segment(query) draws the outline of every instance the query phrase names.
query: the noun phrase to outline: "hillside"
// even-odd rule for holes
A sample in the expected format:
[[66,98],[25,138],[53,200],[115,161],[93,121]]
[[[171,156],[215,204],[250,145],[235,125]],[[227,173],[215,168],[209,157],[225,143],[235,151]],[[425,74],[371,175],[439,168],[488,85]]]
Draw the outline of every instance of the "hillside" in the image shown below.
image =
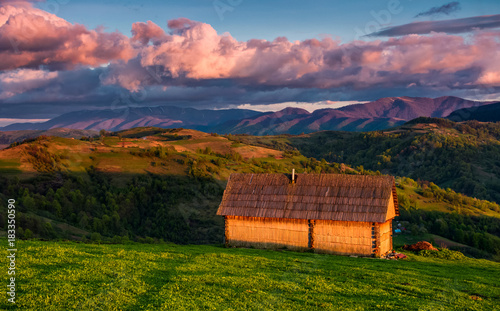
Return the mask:
[[97,131],[85,130],[78,130],[62,128],[54,128],[56,129],[42,130],[31,130],[9,131],[0,131],[0,149],[4,149],[13,143],[20,142],[27,139],[32,139],[41,136],[51,136],[67,138],[76,138],[78,139],[82,137],[95,136],[99,133]]
[[[0,151],[0,198],[15,197],[20,205],[19,213],[20,236],[29,229],[29,236],[49,238],[62,237],[74,239],[91,239],[90,233],[95,233],[94,238],[126,238],[151,237],[181,243],[216,243],[223,238],[223,220],[215,215],[227,179],[232,172],[290,172],[292,168],[304,163],[302,171],[314,169],[319,161],[311,161],[299,155],[285,157],[283,152],[271,149],[235,143],[224,137],[186,129],[141,128],[123,131],[110,136],[80,140],[55,137],[43,137]],[[71,228],[54,223],[47,225],[46,218],[69,224]],[[336,172],[335,167],[323,164],[323,171]],[[0,213],[0,218],[6,220],[4,208]]]
[[346,163],[351,166],[401,176],[430,181],[443,188],[450,188],[470,196],[500,202],[500,125],[492,123],[480,123],[476,121],[457,123],[442,119],[420,118],[394,129],[367,133],[339,132],[326,131],[297,136],[272,136],[268,137],[248,136],[237,136],[244,143],[286,150],[296,149],[306,156],[334,162]]
[[[23,264],[17,276],[22,283],[17,289],[17,307],[26,310],[112,310],[197,310],[201,309],[262,310],[420,310],[424,309],[445,310],[463,309],[478,310],[495,310],[500,303],[500,289],[497,277],[500,273],[500,264],[491,261],[472,259],[439,259],[406,253],[410,259],[398,261],[264,250],[226,248],[215,246],[181,246],[169,244],[149,245],[105,245],[30,241],[19,243],[19,259]],[[14,309],[3,299],[0,308],[4,310]]]
[[491,104],[479,107],[459,109],[460,110],[455,111],[448,116],[447,119],[457,122],[463,121],[474,120],[485,122],[500,122],[500,103],[494,103],[496,104]]
[[482,106],[489,103],[471,101],[451,96],[438,97],[440,98],[410,97],[394,97],[384,98],[368,103],[351,105],[336,109],[321,109],[310,113],[305,110],[297,108],[286,108],[277,112],[260,112],[249,110],[236,109],[220,110],[202,110],[169,106],[145,107],[132,107],[121,109],[111,109],[88,111],[80,111],[67,113],[43,123],[30,123],[12,124],[0,130],[44,130],[63,127],[72,129],[105,130],[115,131],[144,126],[168,128],[182,127],[208,132],[261,135],[288,133],[292,134],[309,133],[323,130],[370,131],[390,128],[421,116],[432,117],[445,117],[457,109]]
[[[69,139],[54,137],[43,137],[0,151],[0,205],[10,198],[15,198],[19,205],[19,237],[59,238],[101,241],[151,241],[161,239],[178,243],[219,243],[223,237],[223,219],[215,215],[228,177],[232,172],[261,173],[290,173],[293,167],[299,173],[377,173],[359,168],[353,169],[343,164],[305,157],[284,142],[309,138],[311,135],[278,137],[222,136],[184,129],[136,128],[93,138]],[[445,190],[433,184],[412,181],[412,179],[398,179],[401,211],[401,220],[409,222],[410,233],[417,235],[430,232],[473,247],[470,251],[477,255],[478,249],[484,252],[480,256],[490,258],[500,250],[500,208],[497,204],[464,196],[449,189]],[[271,147],[257,146],[246,143],[243,139],[268,139]],[[462,231],[442,229],[442,222],[453,224]],[[4,228],[6,214],[0,210],[0,229]]]

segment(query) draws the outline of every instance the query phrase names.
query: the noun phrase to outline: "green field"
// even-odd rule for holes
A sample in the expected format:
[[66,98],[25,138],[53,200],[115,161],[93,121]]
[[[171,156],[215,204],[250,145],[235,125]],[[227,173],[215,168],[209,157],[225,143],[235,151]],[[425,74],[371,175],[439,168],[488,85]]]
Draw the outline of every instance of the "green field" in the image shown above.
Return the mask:
[[[19,241],[17,247],[17,308],[26,310],[275,310],[499,310],[500,302],[500,264],[491,261],[474,259],[448,260],[425,257],[409,254],[409,259],[399,261],[265,250],[224,248],[219,246],[182,246],[171,244],[153,244],[104,245],[63,242]],[[3,299],[0,304],[1,310],[15,309]],[[2,265],[6,266],[6,254],[4,250]]]

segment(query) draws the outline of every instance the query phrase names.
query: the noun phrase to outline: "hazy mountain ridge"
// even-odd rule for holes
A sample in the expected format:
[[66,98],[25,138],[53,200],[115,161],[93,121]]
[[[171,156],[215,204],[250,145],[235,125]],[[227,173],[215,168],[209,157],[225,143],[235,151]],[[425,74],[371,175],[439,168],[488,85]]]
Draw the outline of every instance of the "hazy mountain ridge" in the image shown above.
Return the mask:
[[276,112],[261,112],[250,110],[235,109],[221,110],[203,110],[165,106],[92,111],[82,111],[67,113],[43,123],[12,124],[0,130],[44,130],[63,127],[73,129],[98,130],[102,129],[114,131],[137,127],[151,126],[167,128],[182,127],[209,132],[260,135],[279,134],[286,133],[291,134],[308,133],[323,130],[359,131],[383,130],[422,116],[427,117],[446,117],[455,110],[486,105],[491,102],[477,102],[451,96],[438,97],[440,98],[410,97],[388,97],[364,104],[356,104],[335,109],[320,109],[311,113],[303,109],[290,107]]
[[433,99],[421,97],[397,97],[383,98],[376,101],[364,104],[356,104],[335,109],[322,109],[306,114],[301,111],[289,110],[285,113],[277,112],[237,121],[231,121],[215,127],[215,132],[228,133],[262,135],[286,133],[290,134],[309,133],[324,130],[353,131],[366,131],[381,130],[403,124],[407,121],[420,117],[445,117],[455,110],[467,107],[478,107],[489,103],[486,102],[477,102],[450,96],[446,96]]
[[472,120],[475,120],[483,122],[496,122],[500,121],[500,102],[495,103],[477,107],[460,109],[453,112],[446,118],[456,122]]
[[218,124],[234,119],[248,118],[262,113],[256,111],[240,109],[214,110],[199,110],[192,108],[183,108],[171,106],[159,106],[157,107],[132,107],[121,109],[95,110],[93,111],[89,110],[67,113],[43,123],[23,123],[13,124],[0,129],[5,130],[25,130],[30,129],[43,130],[55,128],[62,128],[94,130],[122,130],[136,127],[151,126],[168,128],[181,127],[204,130]]

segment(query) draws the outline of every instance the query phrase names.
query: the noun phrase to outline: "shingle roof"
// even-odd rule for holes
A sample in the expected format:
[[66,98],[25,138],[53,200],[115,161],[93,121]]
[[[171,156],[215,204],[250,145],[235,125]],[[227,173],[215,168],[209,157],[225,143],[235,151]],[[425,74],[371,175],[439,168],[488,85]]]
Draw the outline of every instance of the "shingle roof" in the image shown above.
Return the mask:
[[[399,215],[394,180],[393,176],[378,176],[331,174],[296,174],[295,184],[286,174],[231,174],[220,206],[216,215],[276,218],[309,219],[370,222],[384,222],[392,217],[390,215]],[[395,211],[388,211],[390,201],[392,193]]]

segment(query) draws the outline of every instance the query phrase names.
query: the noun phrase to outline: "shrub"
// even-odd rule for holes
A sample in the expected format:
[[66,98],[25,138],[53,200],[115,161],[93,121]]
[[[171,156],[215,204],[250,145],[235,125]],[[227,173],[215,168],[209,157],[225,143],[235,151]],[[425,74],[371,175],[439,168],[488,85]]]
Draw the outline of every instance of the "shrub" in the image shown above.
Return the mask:
[[437,251],[433,250],[422,250],[418,252],[419,256],[438,258],[452,260],[462,260],[466,258],[464,254],[458,251],[455,251],[444,248],[442,248]]
[[26,229],[24,232],[24,237],[25,239],[29,239],[33,238],[33,234],[31,230],[30,229]]
[[91,238],[90,236],[91,241],[96,242],[100,242],[101,240],[101,235],[97,232],[95,232],[91,234]]

